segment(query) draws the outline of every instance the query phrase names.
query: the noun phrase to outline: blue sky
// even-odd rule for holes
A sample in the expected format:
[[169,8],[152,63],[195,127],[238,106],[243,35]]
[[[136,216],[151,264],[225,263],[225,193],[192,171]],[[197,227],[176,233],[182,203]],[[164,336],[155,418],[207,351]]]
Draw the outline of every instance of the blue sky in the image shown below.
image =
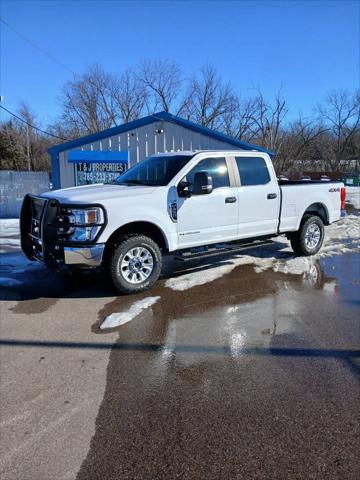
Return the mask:
[[[290,106],[292,117],[301,111],[306,115],[311,113],[312,107],[322,99],[329,90],[341,87],[353,90],[359,86],[359,1],[226,1],[149,1],[145,2],[107,1],[30,1],[2,0],[1,17],[25,36],[49,52],[72,71],[80,73],[86,65],[95,62],[102,63],[107,70],[115,73],[132,66],[144,58],[170,58],[180,63],[188,75],[203,64],[210,63],[245,96],[250,96],[260,86],[266,95],[271,97],[282,83],[284,94]],[[59,111],[59,95],[62,85],[73,76],[70,72],[33,47],[1,23],[1,94],[5,97],[2,104],[11,110],[15,110],[23,99],[36,111],[43,126],[55,119]]]

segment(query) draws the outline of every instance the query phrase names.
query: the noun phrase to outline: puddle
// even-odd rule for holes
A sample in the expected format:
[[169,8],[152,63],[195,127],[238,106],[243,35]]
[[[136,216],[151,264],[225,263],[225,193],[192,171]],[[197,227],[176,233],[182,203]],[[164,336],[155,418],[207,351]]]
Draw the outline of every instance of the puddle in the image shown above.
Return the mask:
[[[355,441],[354,419],[358,411],[358,391],[356,358],[359,341],[356,301],[359,297],[358,269],[360,257],[354,253],[322,259],[309,264],[309,269],[298,274],[289,274],[269,269],[257,274],[252,265],[240,265],[216,280],[184,290],[175,290],[166,287],[167,278],[160,281],[151,291],[151,295],[160,299],[130,322],[118,328],[119,337],[111,352],[107,373],[106,391],[96,422],[96,432],[76,480],[92,478],[144,478],[144,471],[147,478],[235,478],[242,469],[242,458],[266,458],[255,466],[251,476],[261,472],[261,478],[273,478],[272,463],[274,448],[277,453],[273,471],[279,472],[279,462],[300,472],[303,465],[315,472],[321,457],[321,464],[330,464],[339,477],[347,478],[347,468],[354,468],[354,463],[347,462],[345,471],[336,462],[339,456],[345,456]],[[149,296],[149,292],[139,295],[119,298],[108,304],[99,314],[99,321],[92,329],[97,333],[107,334],[98,327],[105,317],[113,312],[124,311]],[[193,271],[201,272],[201,264],[192,267]],[[334,441],[342,451],[333,451]],[[271,444],[270,452],[263,452]]]
[[[97,478],[183,478],[264,478],[287,477],[290,470],[303,477],[310,472],[316,477],[350,478],[357,466],[355,456],[349,454],[357,443],[356,420],[358,416],[359,276],[359,255],[354,252],[312,260],[297,260],[277,242],[265,252],[254,251],[262,263],[233,265],[231,258],[224,256],[216,264],[223,276],[213,275],[215,266],[195,262],[187,267],[172,265],[150,292],[115,299],[102,309],[92,331],[104,335],[115,330],[100,330],[100,325],[108,315],[131,311],[133,305],[149,297],[160,298],[125,324],[118,327],[118,339],[111,351],[107,372],[105,393],[96,421],[96,430],[87,456],[77,476],[78,480]],[[112,292],[104,287],[100,279],[84,279],[67,282],[41,268],[36,271],[22,272],[23,267],[15,262],[13,278],[20,274],[26,283],[5,292],[5,299],[18,295],[15,312],[36,313],[46,310],[60,296],[83,298],[111,296]],[[334,227],[329,234],[330,241],[339,242],[339,251],[352,245],[356,230],[345,224],[345,229]],[[190,276],[182,289],[173,289],[185,274]],[[196,273],[195,283],[190,277]],[[90,342],[85,348],[94,348]]]

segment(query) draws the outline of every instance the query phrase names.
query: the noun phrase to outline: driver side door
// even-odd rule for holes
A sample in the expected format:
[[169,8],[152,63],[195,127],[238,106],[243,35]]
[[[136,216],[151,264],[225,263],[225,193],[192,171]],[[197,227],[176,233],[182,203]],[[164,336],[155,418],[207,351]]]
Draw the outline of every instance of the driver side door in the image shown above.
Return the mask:
[[[231,186],[232,182],[231,180],[232,176],[229,171],[230,164],[225,157],[214,157],[200,160],[182,180],[192,184],[196,172],[205,172],[211,176],[213,181],[213,189],[211,193],[199,195],[192,195],[188,198],[178,197],[178,219],[177,223],[178,227],[178,248],[183,248],[233,240],[237,237],[238,221],[238,194],[236,186]],[[188,189],[191,191],[191,184]]]

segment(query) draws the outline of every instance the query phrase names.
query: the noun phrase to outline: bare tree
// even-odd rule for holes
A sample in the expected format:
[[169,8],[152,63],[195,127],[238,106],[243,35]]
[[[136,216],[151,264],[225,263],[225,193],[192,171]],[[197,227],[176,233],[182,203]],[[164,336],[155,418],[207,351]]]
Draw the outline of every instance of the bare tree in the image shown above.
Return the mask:
[[72,140],[79,137],[79,132],[77,127],[71,126],[60,117],[56,121],[51,123],[47,128],[48,132],[59,137],[59,141],[53,143],[59,143],[61,137],[64,141],[68,140]]
[[256,120],[257,104],[256,99],[252,98],[243,99],[241,96],[234,98],[233,108],[224,114],[225,133],[239,139],[249,142],[253,141],[256,136],[258,136],[258,129],[256,125]]
[[40,126],[34,113],[27,104],[22,103],[16,114],[25,121],[22,121],[17,119],[1,123],[0,128],[0,142],[1,162],[2,168],[6,168],[18,170],[49,170],[49,158],[47,154],[47,149],[53,142],[35,128]]
[[216,71],[213,66],[205,66],[200,69],[199,75],[195,75],[191,80],[185,95],[185,99],[181,112],[195,122],[203,126],[222,131],[230,131],[233,127],[233,119],[238,107],[238,101],[230,83],[224,83]]
[[112,92],[115,79],[112,75],[106,73],[100,65],[96,64],[91,66],[81,75],[66,83],[63,89],[62,99],[62,122],[67,124],[68,128],[79,135],[96,132],[118,124],[121,120]]
[[110,92],[111,97],[112,97],[121,117],[122,122],[125,123],[137,119],[142,115],[148,99],[148,94],[143,83],[133,71],[128,69],[122,74],[118,80],[111,83]]
[[299,171],[303,171],[306,169],[315,170],[312,165],[311,160],[320,160],[317,150],[316,144],[319,140],[328,130],[323,124],[313,120],[304,118],[301,116],[285,128],[283,133],[282,148],[280,154],[276,156],[275,165],[278,173],[283,173],[290,174]]
[[24,151],[26,156],[27,162],[27,170],[34,170],[34,163],[33,146],[35,142],[36,129],[31,126],[38,127],[35,116],[28,105],[24,101],[20,105],[18,112],[20,117],[23,118],[26,123],[21,122],[17,120],[17,127],[20,132],[23,139]]
[[356,150],[356,139],[359,132],[360,124],[360,90],[352,94],[345,90],[337,90],[330,93],[326,98],[326,102],[318,107],[318,113],[321,120],[328,126],[329,130],[330,136],[323,137],[323,141],[320,146],[323,155],[327,160],[330,169],[334,171],[339,171],[344,168],[344,164],[347,160],[355,158],[360,152]]
[[163,60],[161,61],[144,61],[136,71],[126,70],[119,76],[107,73],[99,64],[91,65],[82,75],[76,77],[64,86],[61,99],[62,103],[62,114],[61,123],[66,125],[67,130],[78,136],[89,133],[93,133],[138,118],[143,114],[145,109],[152,112],[161,109],[169,111],[180,92],[181,86],[181,77],[180,68],[173,62]]
[[87,68],[85,72],[66,84],[63,89],[62,102],[62,119],[52,126],[58,132],[62,130],[62,134],[69,138],[95,132],[139,118],[143,113],[147,99],[147,93],[143,84],[132,70],[125,70],[120,76],[106,73],[100,65],[96,64]]
[[[203,67],[186,82],[178,64],[171,60],[145,60],[134,70],[127,69],[119,75],[110,74],[97,64],[88,67],[83,74],[76,76],[64,86],[62,94],[62,113],[58,121],[46,129],[62,138],[71,139],[134,120],[148,113],[163,110],[184,116],[200,125],[215,129],[237,138],[259,145],[276,152],[275,165],[278,172],[287,173],[307,169],[315,169],[315,164],[326,170],[345,171],[352,161],[360,158],[360,90],[352,94],[343,90],[332,91],[315,111],[313,117],[308,119],[301,117],[291,123],[287,122],[288,107],[280,88],[273,100],[266,99],[260,89],[252,98],[244,98],[236,94],[231,84],[223,80],[214,67],[208,65]],[[36,117],[29,107],[23,103],[17,113],[30,124],[27,128],[22,121],[1,122],[0,127],[0,152],[2,162],[17,169],[27,168],[29,160],[31,169],[48,169],[49,165],[46,149],[55,141],[35,130],[31,125],[38,126]]]
[[10,120],[11,121],[2,122],[0,126],[0,151],[1,169],[18,170],[27,170],[27,161],[25,153],[23,135],[14,121]]
[[283,130],[288,110],[285,99],[282,96],[281,90],[280,88],[275,97],[273,102],[267,101],[261,91],[259,90],[251,105],[250,115],[248,120],[249,130],[252,139],[256,140],[263,147],[277,152],[281,151],[283,135]]
[[147,98],[147,108],[149,113],[153,113],[160,109],[169,112],[173,109],[179,110],[176,105],[177,100],[181,91],[182,85],[182,73],[178,63],[165,59],[163,60],[146,60],[142,61],[138,69],[137,76],[138,80],[142,83],[148,93]]
[[25,102],[20,104],[18,112],[19,116],[23,118],[27,123],[27,124],[17,121],[17,127],[22,136],[24,148],[27,160],[27,167],[34,171],[45,170],[49,170],[50,165],[47,150],[53,142],[51,139],[33,127],[41,127],[34,112]]

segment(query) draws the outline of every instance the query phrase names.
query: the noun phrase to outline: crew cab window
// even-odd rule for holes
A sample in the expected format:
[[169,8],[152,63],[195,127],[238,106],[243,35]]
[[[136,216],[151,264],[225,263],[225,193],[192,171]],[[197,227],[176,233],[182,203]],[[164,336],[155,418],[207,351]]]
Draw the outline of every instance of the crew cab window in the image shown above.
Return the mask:
[[206,172],[212,176],[213,182],[213,189],[223,187],[229,187],[230,185],[229,176],[228,172],[227,165],[225,158],[208,158],[199,162],[186,176],[184,180],[193,183],[195,173],[200,172]]
[[270,181],[270,177],[266,163],[264,159],[259,157],[235,157],[240,176],[241,186],[258,185],[262,185],[266,184]]

